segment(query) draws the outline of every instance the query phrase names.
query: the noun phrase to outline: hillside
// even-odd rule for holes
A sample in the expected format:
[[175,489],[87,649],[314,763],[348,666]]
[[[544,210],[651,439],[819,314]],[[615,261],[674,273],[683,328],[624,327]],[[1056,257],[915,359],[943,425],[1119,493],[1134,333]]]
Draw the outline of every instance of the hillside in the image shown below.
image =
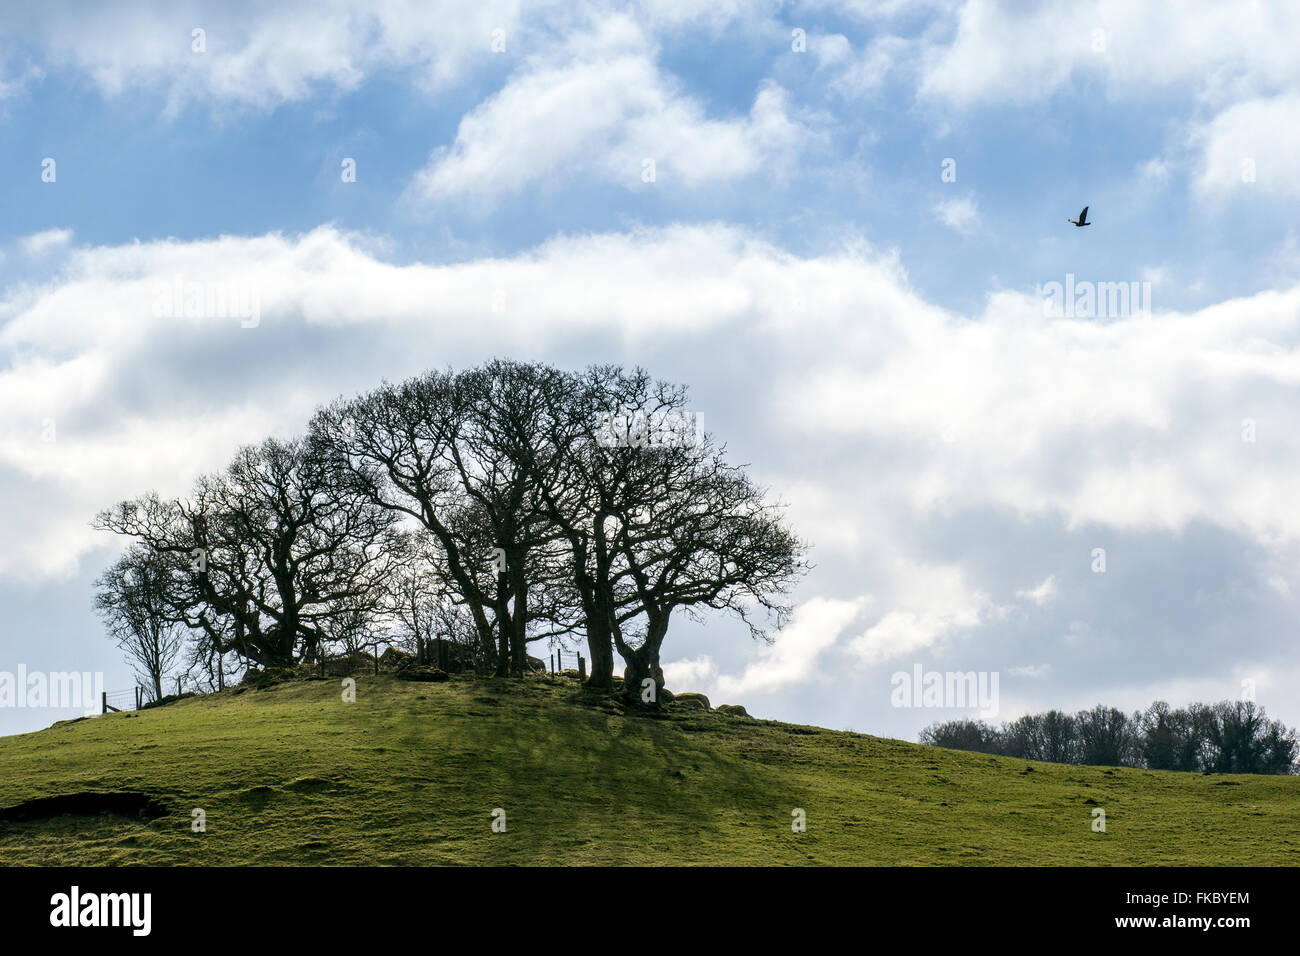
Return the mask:
[[[189,699],[152,710],[87,719],[0,741],[0,809],[41,797],[84,792],[148,793],[159,817],[84,812],[0,823],[0,861],[10,864],[1036,864],[1300,864],[1300,778],[1215,776],[1044,764],[926,747],[895,740],[683,709],[655,717],[627,715],[614,703],[590,699],[569,680],[405,682],[382,676],[359,678],[356,703],[341,703],[338,680],[297,682]],[[1091,832],[1091,809],[1104,807],[1108,833]],[[207,833],[191,833],[191,808],[206,812]],[[790,831],[793,808],[807,811],[807,833]],[[506,809],[507,832],[491,832],[491,812]]]

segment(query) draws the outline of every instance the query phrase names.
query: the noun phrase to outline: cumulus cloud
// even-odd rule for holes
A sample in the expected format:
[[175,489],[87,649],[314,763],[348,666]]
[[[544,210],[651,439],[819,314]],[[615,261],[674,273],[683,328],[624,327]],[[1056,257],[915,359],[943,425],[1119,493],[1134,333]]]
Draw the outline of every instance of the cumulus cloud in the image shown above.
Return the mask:
[[717,671],[715,663],[709,655],[701,655],[691,658],[686,658],[662,663],[666,687],[688,690],[693,687],[706,686],[711,682]]
[[[1115,528],[1177,530],[1198,519],[1268,540],[1300,538],[1300,512],[1285,491],[1287,474],[1300,463],[1300,442],[1287,427],[1300,374],[1300,288],[1234,300],[1198,312],[1137,315],[1108,322],[1047,318],[1035,295],[999,292],[976,317],[954,316],[911,293],[892,261],[857,247],[811,259],[792,256],[735,228],[712,225],[554,239],[514,258],[394,265],[370,253],[364,239],[325,227],[306,234],[68,249],[57,281],[11,289],[0,307],[0,396],[12,413],[2,459],[28,474],[74,481],[87,446],[62,445],[39,448],[17,437],[51,417],[67,423],[97,407],[120,407],[125,395],[143,398],[151,380],[169,385],[193,375],[185,363],[202,362],[216,379],[221,362],[264,351],[276,336],[304,329],[338,341],[355,337],[415,345],[433,361],[484,349],[553,351],[590,334],[635,357],[670,335],[703,351],[747,328],[747,348],[784,354],[788,363],[755,392],[756,413],[789,442],[856,443],[865,453],[893,455],[900,466],[876,475],[876,497],[914,514],[943,513],[957,506],[995,507],[1026,515],[1057,515],[1068,528],[1092,522]],[[209,414],[231,414],[254,393],[262,403],[298,389],[299,399],[279,409],[301,415],[319,390],[309,348],[279,354],[280,374],[261,381],[265,357],[219,373],[234,385],[172,405],[169,415],[192,414],[202,398],[221,400]],[[832,479],[812,480],[795,467],[789,489],[794,507],[848,549],[841,509],[868,507]],[[247,290],[260,303],[261,325],[245,329],[237,316],[187,317],[183,308],[158,314],[178,280],[185,288]],[[132,459],[117,425],[107,421],[83,437],[90,447]],[[1256,442],[1243,441],[1243,419],[1255,422]],[[1207,394],[1223,412],[1204,414]],[[834,357],[814,345],[836,340]],[[167,410],[156,395],[150,413]]]
[[[705,335],[714,325],[733,321],[753,305],[745,274],[762,267],[769,255],[738,231],[717,227],[669,229],[648,234],[555,239],[513,260],[484,259],[455,265],[392,265],[371,253],[367,239],[325,227],[303,235],[154,242],[86,249],[46,243],[49,256],[59,255],[55,279],[8,288],[0,306],[0,475],[29,506],[7,510],[0,523],[9,546],[0,555],[0,574],[43,575],[68,572],[96,539],[86,526],[96,509],[151,488],[176,495],[197,472],[220,465],[239,442],[299,428],[313,406],[351,385],[365,388],[392,371],[395,355],[410,373],[429,365],[556,348],[577,336],[607,337],[613,350],[667,334]],[[247,322],[245,306],[256,303],[258,322]],[[670,287],[660,281],[666,270],[678,278]]]
[[[1292,432],[1300,370],[1300,287],[1233,299],[1199,311],[1138,314],[1103,320],[1050,318],[1031,292],[1000,291],[970,316],[936,307],[910,287],[895,258],[857,242],[817,255],[796,255],[735,226],[704,224],[551,239],[517,255],[452,262],[391,262],[372,238],[325,227],[301,234],[50,248],[51,278],[5,289],[0,308],[0,490],[10,505],[0,515],[0,577],[67,575],[102,541],[86,525],[97,509],[149,489],[181,495],[196,474],[222,465],[239,443],[299,430],[318,402],[435,366],[462,366],[501,354],[575,367],[594,360],[640,364],[690,386],[707,420],[774,493],[788,502],[791,524],[814,544],[815,568],[797,597],[800,612],[772,646],[736,646],[724,667],[711,645],[680,646],[678,684],[704,682],[731,698],[817,684],[839,660],[872,669],[902,656],[956,655],[978,646],[980,669],[1097,658],[1096,643],[1123,641],[1096,596],[1103,585],[1133,589],[1124,613],[1156,593],[1140,576],[1188,551],[1183,537],[1208,526],[1218,533],[1188,568],[1221,560],[1224,580],[1265,567],[1263,588],[1225,592],[1214,579],[1197,584],[1200,618],[1211,610],[1240,627],[1240,608],[1291,600],[1300,511],[1287,489],[1300,463],[1300,440]],[[1025,618],[1006,609],[1032,601],[1039,643],[994,650],[989,637]],[[236,313],[209,314],[207,294],[233,290],[226,302],[258,301],[260,321],[250,327]],[[989,569],[1022,560],[1015,529],[1026,526],[1045,553],[1003,574]],[[1110,548],[1110,574],[1086,571],[1094,541]],[[1148,628],[1169,612],[1163,596],[1149,611]],[[963,560],[962,548],[977,548],[989,561]],[[1142,541],[1160,542],[1164,552],[1134,551]]]
[[[493,30],[501,30],[510,50],[526,19],[519,0],[493,0],[468,6],[448,0],[380,0],[362,5],[340,0],[268,4],[238,0],[220,5],[145,1],[122,8],[87,8],[84,4],[54,2],[40,5],[8,31],[52,68],[74,70],[90,78],[105,96],[118,97],[136,90],[155,91],[163,96],[172,115],[193,102],[267,110],[320,93],[349,91],[383,70],[402,70],[417,87],[440,89],[493,62]],[[563,4],[537,4],[529,6],[529,16],[563,29],[568,21]]]
[[802,603],[788,626],[776,635],[772,644],[761,648],[756,661],[748,666],[739,676],[723,675],[714,684],[715,691],[723,696],[743,698],[746,694],[768,694],[809,679],[817,673],[819,655],[836,643],[841,633],[860,612],[864,604],[864,599],[845,600],[816,597]]
[[1189,135],[1189,142],[1200,158],[1191,184],[1203,196],[1222,198],[1249,192],[1293,200],[1300,197],[1300,92],[1289,95],[1249,100],[1226,109],[1207,123],[1197,125]]
[[879,664],[927,649],[941,640],[977,626],[983,619],[999,610],[986,594],[970,586],[960,568],[953,566],[927,566],[908,561],[898,561],[892,569],[889,610],[846,646],[849,653],[862,664]]
[[1026,5],[1005,0],[967,0],[957,13],[955,32],[949,36],[935,35],[928,39],[919,93],[925,98],[963,105],[992,102],[1023,102],[1046,99],[1076,79],[1100,80],[1115,99],[1139,98],[1181,86],[1192,88],[1208,103],[1221,105],[1297,82],[1300,69],[1291,50],[1291,40],[1300,25],[1300,10],[1290,6],[1229,7],[1207,0],[1134,4],[1118,0],[1096,0],[1086,3],[1058,0]]
[[[957,13],[954,32],[931,31],[922,37],[917,92],[921,102],[942,108],[966,109],[993,104],[1040,103],[1061,92],[1088,84],[1101,84],[1110,100],[1128,103],[1175,99],[1183,103],[1182,127],[1195,171],[1191,183],[1198,195],[1224,197],[1244,188],[1293,199],[1300,194],[1300,132],[1300,63],[1293,53],[1292,39],[1300,30],[1300,7],[1272,5],[1228,6],[1211,2],[1161,2],[1136,4],[1113,0],[1079,3],[1061,0],[1029,5],[993,0],[967,0]],[[1164,186],[1170,164],[1181,158],[1175,154],[1150,161],[1140,171],[1147,186]]]
[[[780,695],[785,715],[914,732],[886,701],[895,662],[1003,672],[1003,697],[1027,708],[1226,697],[1251,673],[1280,696],[1293,674],[1300,513],[1286,490],[1300,463],[1296,392],[1300,376],[1300,258],[1284,217],[1254,256],[1191,264],[1217,233],[1181,222],[1253,196],[1295,199],[1300,73],[1291,43],[1300,13],[1261,5],[822,0],[789,9],[739,0],[569,4],[296,1],[233,3],[143,3],[105,13],[55,1],[15,14],[0,45],[0,111],[40,127],[44,74],[126,123],[159,102],[171,117],[209,109],[236,146],[246,112],[307,103],[280,116],[304,137],[302,154],[333,155],[334,117],[366,124],[370,98],[344,96],[376,80],[413,94],[438,138],[378,118],[370,135],[393,134],[389,180],[436,218],[449,259],[409,251],[429,234],[381,202],[338,220],[392,232],[378,235],[325,227],[298,233],[213,236],[196,217],[166,218],[129,205],[88,227],[45,203],[5,211],[19,225],[0,250],[10,283],[0,294],[0,590],[22,593],[30,620],[90,578],[114,543],[87,527],[97,508],[147,490],[181,495],[197,473],[223,465],[238,443],[299,430],[317,403],[423,370],[509,356],[577,367],[596,360],[639,364],[692,388],[692,402],[813,544],[814,569],[793,597],[801,612],[771,647],[748,641],[719,615],[672,629],[669,684],[716,693]],[[979,228],[980,209],[996,198],[998,222],[1041,212],[1045,165],[1020,182],[1001,120],[1010,106],[1053,146],[1105,120],[1134,150],[1107,153],[1087,191],[1103,229],[1039,237],[1028,256],[1011,231],[1003,250],[976,247],[950,270],[916,256]],[[1153,310],[1052,318],[1025,281],[1068,249],[1073,271],[1126,269],[1154,287]],[[535,241],[542,218],[471,214],[578,181],[599,187],[569,220],[585,232]],[[912,173],[948,154],[981,172],[980,203],[964,187],[914,193]],[[666,223],[691,211],[684,198],[755,224]],[[255,221],[315,223],[300,195]],[[1050,116],[1085,99],[1107,105],[1066,130]],[[789,50],[793,25],[807,29],[807,56]],[[899,240],[899,253],[864,241],[855,230]],[[1088,569],[1093,547],[1108,548],[1108,573]],[[889,91],[887,115],[862,108]],[[1180,206],[1171,183],[1203,200]],[[212,203],[236,198],[213,183]],[[967,146],[938,142],[958,130]]]
[[[872,326],[881,346],[864,348],[858,368],[841,363],[828,373],[790,385],[780,406],[790,420],[843,441],[873,439],[917,451],[917,470],[909,476],[907,496],[917,511],[943,510],[975,496],[1015,514],[1059,513],[1072,527],[1090,522],[1131,529],[1178,529],[1197,519],[1267,537],[1300,533],[1300,510],[1287,503],[1283,487],[1260,472],[1261,458],[1292,457],[1300,446],[1289,435],[1273,434],[1268,452],[1242,440],[1243,419],[1276,421],[1288,414],[1289,391],[1300,377],[1297,316],[1300,288],[1222,303],[1195,313],[1136,314],[1111,321],[1048,318],[1036,297],[1012,293],[994,294],[975,322],[915,305],[901,322],[883,316]],[[1210,395],[1216,412],[1203,408]]]
[[429,200],[471,199],[487,204],[532,185],[585,173],[628,188],[639,188],[649,181],[687,188],[749,176],[769,167],[776,171],[788,164],[806,132],[789,114],[786,92],[770,81],[760,87],[747,117],[711,119],[701,104],[681,90],[657,65],[653,46],[640,27],[629,18],[612,16],[560,49],[535,57],[504,88],[463,117],[452,145],[435,150],[413,185],[414,195]]
[[[262,110],[353,90],[379,74],[390,73],[424,92],[439,92],[478,73],[503,74],[513,68],[518,57],[554,55],[600,22],[629,17],[652,35],[702,29],[716,34],[741,20],[748,29],[764,30],[775,24],[765,11],[744,0],[714,2],[635,0],[631,3],[603,0],[577,5],[557,0],[487,0],[469,5],[453,0],[286,0],[273,4],[242,0],[211,4],[194,1],[138,0],[126,8],[98,9],[70,0],[51,0],[10,19],[5,33],[11,49],[0,43],[0,100],[22,93],[29,80],[42,78],[47,69],[74,71],[86,77],[107,97],[114,98],[139,90],[162,94],[170,116],[195,103]],[[20,68],[14,61],[19,45],[34,61]]]
[[[519,191],[578,174],[639,190],[648,158],[660,183],[689,189],[764,174],[780,176],[819,134],[793,96],[769,78],[756,83],[747,113],[718,115],[661,66],[660,47],[692,29],[722,33],[739,23],[763,36],[778,28],[769,11],[743,3],[530,4],[501,0],[468,8],[451,0],[387,0],[362,6],[343,0],[266,5],[241,0],[218,7],[144,1],[125,10],[96,11],[65,3],[46,4],[14,24],[12,35],[32,61],[0,72],[0,101],[11,100],[52,69],[83,74],[111,99],[142,90],[160,94],[170,117],[198,102],[224,109],[264,110],[355,90],[378,75],[391,74],[426,94],[484,75],[494,91],[462,117],[454,140],[435,149],[412,183],[411,195],[440,201],[469,200],[488,207]],[[842,33],[810,34],[809,54],[826,89],[848,99],[872,95],[894,76],[905,79],[941,130],[951,125],[946,111],[990,104],[1040,102],[1074,85],[1100,83],[1113,100],[1138,102],[1173,95],[1185,103],[1183,126],[1199,194],[1224,194],[1242,186],[1241,163],[1252,158],[1261,170],[1258,191],[1295,197],[1296,110],[1300,73],[1289,39],[1300,31],[1300,11],[1287,5],[1234,7],[1208,2],[1130,4],[1119,0],[1025,4],[984,0],[915,5],[838,0],[810,5],[810,10],[874,25],[873,35],[856,44]],[[1173,154],[1148,171],[1160,183]],[[194,29],[203,29],[203,51],[195,52]]]

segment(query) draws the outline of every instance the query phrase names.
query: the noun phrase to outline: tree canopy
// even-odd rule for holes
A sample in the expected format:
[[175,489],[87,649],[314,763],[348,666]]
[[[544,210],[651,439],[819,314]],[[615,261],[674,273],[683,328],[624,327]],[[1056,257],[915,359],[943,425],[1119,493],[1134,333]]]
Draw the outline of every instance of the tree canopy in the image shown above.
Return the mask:
[[[244,446],[224,471],[199,478],[189,496],[167,501],[152,492],[100,512],[95,526],[136,539],[132,554],[157,564],[160,590],[154,613],[160,621],[187,629],[207,654],[273,667],[313,660],[364,632],[424,646],[438,636],[466,644],[500,676],[524,674],[530,642],[586,641],[592,686],[611,688],[616,653],[624,660],[624,694],[653,706],[663,686],[660,653],[674,615],[718,611],[739,617],[757,639],[784,625],[790,614],[789,592],[806,568],[805,546],[786,525],[782,511],[700,424],[683,387],[655,380],[644,370],[597,365],[574,373],[538,363],[497,360],[463,371],[433,371],[319,408],[302,437]],[[122,579],[105,577],[106,602],[125,595]]]

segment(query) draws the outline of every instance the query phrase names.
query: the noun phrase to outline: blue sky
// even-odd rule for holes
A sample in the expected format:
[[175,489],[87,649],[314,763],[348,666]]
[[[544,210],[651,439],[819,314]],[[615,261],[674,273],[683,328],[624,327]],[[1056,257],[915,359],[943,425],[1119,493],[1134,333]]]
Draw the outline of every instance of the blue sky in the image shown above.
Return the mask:
[[[687,384],[707,423],[789,507],[817,566],[800,587],[801,616],[768,648],[721,620],[676,623],[665,648],[671,687],[702,690],[764,716],[900,736],[966,711],[892,708],[889,676],[912,669],[998,672],[1003,720],[1026,710],[1235,698],[1249,679],[1272,714],[1298,725],[1295,575],[1300,516],[1288,488],[1296,470],[1300,310],[1300,69],[1292,51],[1300,16],[1285,5],[823,1],[809,3],[509,4],[122,4],[90,14],[71,3],[3,14],[0,47],[0,463],[0,670],[104,670],[110,690],[131,685],[131,675],[90,611],[91,582],[119,547],[87,527],[97,508],[152,488],[174,496],[248,440],[299,430],[315,404],[392,377],[504,355],[574,366],[617,360]],[[1082,283],[1149,283],[1149,310],[1068,317],[1045,314],[1039,289],[1072,273]],[[161,318],[151,306],[174,277],[254,294],[259,320]],[[0,734],[39,727],[67,714],[0,708]],[[1066,224],[1087,203],[1094,226]],[[1106,548],[1107,572],[1092,571],[1095,548]]]

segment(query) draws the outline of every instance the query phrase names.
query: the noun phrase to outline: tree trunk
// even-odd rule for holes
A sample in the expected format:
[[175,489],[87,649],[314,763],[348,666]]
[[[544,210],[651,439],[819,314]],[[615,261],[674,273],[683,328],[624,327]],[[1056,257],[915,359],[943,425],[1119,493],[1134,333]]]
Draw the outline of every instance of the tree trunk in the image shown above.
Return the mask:
[[506,567],[498,570],[496,600],[497,647],[496,676],[505,677],[510,675],[512,656],[511,640],[512,636],[511,617],[509,609],[509,579]]
[[[620,643],[619,651],[626,663],[623,687],[623,697],[627,702],[652,709],[660,707],[660,698],[664,685],[663,671],[660,665],[660,649],[667,631],[669,615],[665,613],[650,613],[646,639],[640,647],[633,649]],[[646,680],[654,680],[653,692],[647,684]]]
[[[662,688],[662,673],[647,646],[643,646],[623,655],[626,665],[624,673],[622,694],[625,702],[650,709],[656,709],[660,706],[659,692]],[[654,680],[653,691],[647,680]]]
[[478,629],[478,643],[475,656],[475,665],[476,673],[485,674],[493,672],[495,668],[497,659],[495,637],[490,626],[486,624],[486,618],[483,627]]
[[591,672],[585,685],[594,689],[607,691],[611,690],[614,666],[614,657],[611,637],[607,629],[588,618],[587,635]]
[[[512,668],[515,677],[523,677],[528,671],[526,646],[527,606],[527,583],[521,570],[512,572],[514,599],[511,623],[511,640]],[[522,560],[520,560],[518,567],[522,569]]]
[[496,657],[495,677],[509,677],[511,659],[510,648],[509,631],[505,621],[503,621],[500,628]]
[[[610,624],[612,616],[606,589],[602,589],[595,579],[585,571],[587,551],[580,538],[575,540],[575,583],[583,606],[591,671],[585,685],[595,690],[610,691],[613,686],[614,654],[612,631]],[[604,568],[598,560],[597,575],[601,574]]]

